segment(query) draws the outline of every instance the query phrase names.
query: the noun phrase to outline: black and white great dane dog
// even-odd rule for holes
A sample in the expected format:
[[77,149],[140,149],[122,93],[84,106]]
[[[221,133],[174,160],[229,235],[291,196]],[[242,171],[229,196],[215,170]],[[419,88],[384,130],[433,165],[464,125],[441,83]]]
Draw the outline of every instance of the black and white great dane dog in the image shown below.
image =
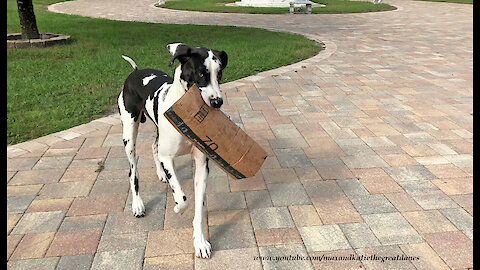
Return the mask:
[[222,106],[223,102],[219,86],[223,69],[227,66],[228,58],[226,52],[202,48],[192,48],[182,43],[173,43],[166,46],[172,55],[170,66],[178,59],[180,64],[175,70],[174,79],[161,71],[153,69],[138,69],[134,61],[130,57],[122,56],[136,70],[127,77],[122,91],[118,99],[118,105],[123,127],[123,141],[127,158],[130,164],[130,171],[129,176],[132,195],[132,210],[135,217],[144,217],[145,208],[139,192],[137,161],[135,147],[139,124],[146,121],[146,116],[150,118],[156,126],[156,138],[152,145],[153,155],[156,166],[156,172],[160,180],[170,184],[175,202],[174,212],[181,213],[187,208],[188,201],[180,185],[175,172],[173,162],[174,157],[191,153],[195,162],[194,186],[195,190],[195,213],[193,221],[193,234],[196,257],[210,258],[211,248],[210,243],[205,239],[203,229],[203,211],[207,178],[209,171],[207,157],[182,136],[169,122],[163,115],[193,84],[197,85],[206,104],[218,109]]

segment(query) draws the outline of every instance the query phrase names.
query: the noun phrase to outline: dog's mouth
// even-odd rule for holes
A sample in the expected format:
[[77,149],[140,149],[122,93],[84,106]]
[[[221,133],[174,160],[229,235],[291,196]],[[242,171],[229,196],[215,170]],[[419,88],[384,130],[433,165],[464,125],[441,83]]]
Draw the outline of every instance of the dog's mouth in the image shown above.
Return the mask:
[[220,109],[223,104],[223,98],[219,97],[215,98],[211,98],[209,99],[210,105],[212,108],[216,109]]
[[214,91],[212,88],[208,87],[202,88],[204,87],[198,87],[201,92],[202,98],[206,104],[210,107],[214,109],[220,109],[222,106],[224,102],[223,98],[215,93],[220,91]]

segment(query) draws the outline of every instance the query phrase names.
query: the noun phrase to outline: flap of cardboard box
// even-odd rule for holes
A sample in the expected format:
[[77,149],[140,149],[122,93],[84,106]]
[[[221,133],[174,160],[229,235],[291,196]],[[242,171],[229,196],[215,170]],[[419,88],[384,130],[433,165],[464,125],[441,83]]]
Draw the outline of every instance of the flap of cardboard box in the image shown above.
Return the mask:
[[214,109],[206,104],[202,99],[200,90],[194,85],[169,109],[164,114],[165,116],[176,129],[209,157],[209,159],[214,161],[226,172],[238,179],[249,177],[253,177],[259,170],[267,156],[265,150],[224,114],[222,111]]

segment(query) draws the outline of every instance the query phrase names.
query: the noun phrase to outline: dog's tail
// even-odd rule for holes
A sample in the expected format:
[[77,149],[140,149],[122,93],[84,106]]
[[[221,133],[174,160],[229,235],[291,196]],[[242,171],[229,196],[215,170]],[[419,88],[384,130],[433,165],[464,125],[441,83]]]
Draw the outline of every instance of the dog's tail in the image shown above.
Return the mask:
[[135,62],[130,58],[126,56],[122,55],[122,58],[130,63],[135,70],[138,70],[138,68]]

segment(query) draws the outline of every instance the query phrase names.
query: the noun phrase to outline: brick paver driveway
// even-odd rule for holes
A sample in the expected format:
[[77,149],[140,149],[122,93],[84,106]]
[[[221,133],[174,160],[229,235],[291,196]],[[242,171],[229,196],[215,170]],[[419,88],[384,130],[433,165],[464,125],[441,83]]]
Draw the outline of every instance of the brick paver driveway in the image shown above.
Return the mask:
[[[366,14],[322,15],[245,15],[193,13],[155,9],[153,0],[81,0],[56,4],[50,9],[60,12],[115,19],[155,22],[254,26],[303,33],[326,44],[326,50],[304,62],[223,85],[227,103],[224,108],[269,152],[269,157],[257,177],[241,181],[230,179],[220,170],[212,167],[207,196],[209,234],[214,252],[210,260],[194,259],[192,241],[192,206],[182,215],[174,214],[172,194],[156,177],[151,150],[153,125],[148,123],[141,128],[138,145],[141,188],[147,209],[147,216],[138,220],[132,216],[129,204],[128,164],[124,156],[119,119],[115,114],[72,129],[7,148],[7,253],[9,269],[140,269],[192,269],[313,269],[465,269],[473,266],[472,190],[473,100],[473,44],[472,5],[394,0],[387,1],[400,8],[396,11]],[[187,156],[175,161],[188,197],[192,197],[192,160]],[[293,256],[296,260],[254,260],[255,256]],[[326,256],[334,256],[364,256],[364,260],[327,260]],[[323,256],[323,260],[299,260],[297,256]]]

